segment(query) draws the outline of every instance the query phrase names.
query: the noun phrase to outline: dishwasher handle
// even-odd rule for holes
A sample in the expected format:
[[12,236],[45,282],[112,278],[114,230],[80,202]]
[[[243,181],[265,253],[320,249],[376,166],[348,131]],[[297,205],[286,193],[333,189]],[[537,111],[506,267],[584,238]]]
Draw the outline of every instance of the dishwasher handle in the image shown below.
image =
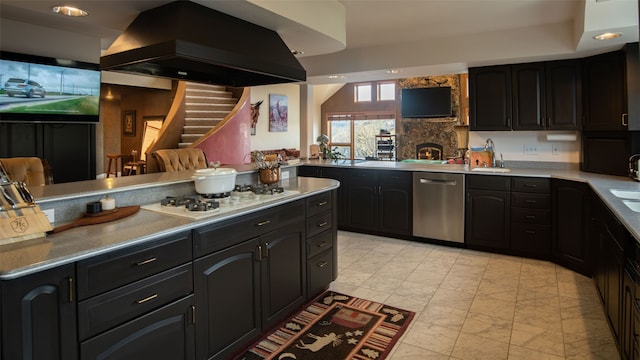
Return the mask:
[[420,184],[430,184],[445,185],[454,186],[457,184],[457,180],[447,180],[435,179],[431,179],[419,178]]

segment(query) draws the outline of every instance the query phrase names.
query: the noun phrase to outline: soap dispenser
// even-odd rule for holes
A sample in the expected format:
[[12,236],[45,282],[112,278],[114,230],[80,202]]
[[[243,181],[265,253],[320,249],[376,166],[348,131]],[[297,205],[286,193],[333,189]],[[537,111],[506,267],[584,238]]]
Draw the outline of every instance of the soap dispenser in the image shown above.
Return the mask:
[[636,155],[632,155],[629,159],[629,174],[631,178],[637,181],[640,181],[640,154],[634,154]]

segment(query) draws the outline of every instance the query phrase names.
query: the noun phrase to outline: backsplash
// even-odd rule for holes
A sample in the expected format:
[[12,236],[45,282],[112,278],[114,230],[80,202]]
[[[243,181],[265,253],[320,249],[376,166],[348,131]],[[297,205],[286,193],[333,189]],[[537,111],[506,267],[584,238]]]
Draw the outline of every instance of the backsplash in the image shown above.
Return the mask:
[[397,157],[399,160],[416,158],[416,145],[427,142],[441,144],[443,147],[443,158],[454,156],[458,147],[456,135],[454,131],[454,126],[458,124],[458,120],[460,115],[460,75],[447,75],[399,79],[399,89],[406,88],[435,87],[442,86],[450,86],[452,90],[452,117],[423,119],[417,118],[397,118],[396,123],[397,149]]

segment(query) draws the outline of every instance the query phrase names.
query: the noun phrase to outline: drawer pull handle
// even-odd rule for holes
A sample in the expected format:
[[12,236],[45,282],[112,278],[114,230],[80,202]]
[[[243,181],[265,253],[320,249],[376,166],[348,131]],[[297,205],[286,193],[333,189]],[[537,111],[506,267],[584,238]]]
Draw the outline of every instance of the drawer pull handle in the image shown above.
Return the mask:
[[328,264],[328,262],[326,261],[322,261],[316,265],[320,268],[322,268]]
[[323,202],[320,202],[316,205],[319,206],[323,206],[327,204],[329,202],[325,201],[321,201]]
[[156,261],[157,259],[156,257],[152,257],[152,258],[147,259],[136,263],[137,266],[142,266]]
[[327,241],[326,241],[322,241],[324,242],[321,242],[315,245],[318,247],[321,248],[329,244],[328,243]]
[[316,225],[319,227],[323,227],[329,224],[327,223],[329,222],[324,221]]
[[73,303],[74,295],[73,277],[68,277],[67,282],[68,280],[68,301],[69,303]]
[[524,231],[528,234],[536,234],[536,231],[530,230],[529,230]]
[[258,245],[256,249],[257,251],[256,261],[258,262],[262,261],[262,245]]
[[528,199],[524,201],[527,203],[535,203],[538,201],[534,200],[532,200]]
[[530,219],[536,219],[536,216],[534,215],[526,215],[525,218]]
[[157,293],[152,295],[147,297],[143,299],[141,299],[137,301],[138,304],[142,304],[154,299],[158,297]]
[[257,222],[257,226],[263,226],[268,224],[272,221],[268,220],[264,220],[266,221],[262,221],[258,223]]
[[538,186],[535,184],[524,184],[524,187],[527,187],[534,188]]

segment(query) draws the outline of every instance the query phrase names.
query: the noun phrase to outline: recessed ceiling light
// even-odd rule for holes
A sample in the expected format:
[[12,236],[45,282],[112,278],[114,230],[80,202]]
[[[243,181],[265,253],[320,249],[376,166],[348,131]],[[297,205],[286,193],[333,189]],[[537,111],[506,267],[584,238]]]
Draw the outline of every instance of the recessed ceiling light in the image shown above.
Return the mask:
[[304,52],[299,50],[293,49],[291,49],[291,53],[294,55],[303,55],[304,53]]
[[328,78],[331,79],[342,79],[345,77],[341,75],[329,75]]
[[622,36],[622,34],[620,33],[607,32],[607,33],[600,34],[593,37],[594,39],[599,40],[606,40],[618,38]]
[[387,74],[397,74],[402,72],[402,70],[396,69],[391,69],[386,71]]
[[87,16],[89,12],[70,6],[54,6],[53,8],[52,6],[52,11],[59,14],[72,17],[80,17]]

